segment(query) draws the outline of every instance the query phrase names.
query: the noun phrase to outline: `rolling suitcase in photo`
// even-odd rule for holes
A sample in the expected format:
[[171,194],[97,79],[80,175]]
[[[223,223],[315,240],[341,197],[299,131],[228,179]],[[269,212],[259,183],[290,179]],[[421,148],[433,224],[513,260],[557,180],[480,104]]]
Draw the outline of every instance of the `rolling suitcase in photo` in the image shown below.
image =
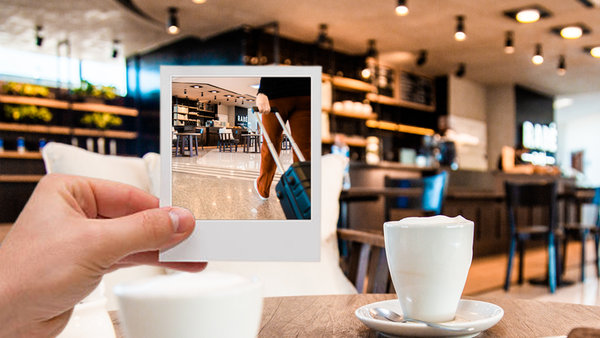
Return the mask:
[[[300,162],[294,162],[286,171],[281,163],[275,148],[266,132],[263,124],[260,118],[257,119],[264,136],[267,145],[281,175],[280,179],[275,188],[277,196],[287,219],[311,219],[311,162],[305,159],[290,133],[284,123],[277,109],[273,106],[270,113],[274,113],[282,127],[284,133],[288,138]],[[258,107],[253,107],[254,113],[258,112]]]

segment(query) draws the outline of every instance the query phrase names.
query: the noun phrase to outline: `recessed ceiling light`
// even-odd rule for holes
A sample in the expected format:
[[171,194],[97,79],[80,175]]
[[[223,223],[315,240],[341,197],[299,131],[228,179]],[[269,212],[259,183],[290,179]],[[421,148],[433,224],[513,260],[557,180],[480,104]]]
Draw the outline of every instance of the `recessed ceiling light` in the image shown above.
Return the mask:
[[513,19],[521,23],[532,23],[538,21],[539,19],[546,18],[553,16],[551,12],[545,8],[539,5],[531,5],[523,7],[504,11],[504,15]]
[[561,36],[566,39],[576,39],[582,36],[583,32],[583,31],[581,27],[574,26],[570,26],[562,29],[560,33]]
[[590,53],[593,57],[598,58],[600,58],[600,46],[596,47],[594,47],[590,49]]
[[189,86],[196,89],[201,88],[203,87],[199,85],[198,85],[193,85]]
[[576,24],[568,24],[570,25],[552,27],[551,32],[560,36],[566,39],[575,39],[579,38],[583,35],[591,34],[591,29],[585,25],[581,23]]
[[520,11],[516,14],[516,18],[518,22],[525,23],[532,23],[538,21],[540,17],[540,13],[539,10],[535,9],[527,9]]
[[197,4],[201,4],[206,2],[208,0],[193,0],[191,1]]

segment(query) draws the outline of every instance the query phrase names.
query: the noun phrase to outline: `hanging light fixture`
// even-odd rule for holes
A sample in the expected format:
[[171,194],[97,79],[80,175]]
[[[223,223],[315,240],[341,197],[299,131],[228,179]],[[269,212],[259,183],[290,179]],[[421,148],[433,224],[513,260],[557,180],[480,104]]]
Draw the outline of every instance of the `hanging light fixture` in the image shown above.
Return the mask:
[[171,7],[168,9],[169,13],[169,17],[167,23],[167,29],[168,33],[174,35],[179,33],[179,29],[178,22],[177,14],[178,10],[174,7]]
[[464,77],[464,76],[466,72],[466,65],[464,63],[460,63],[458,68],[455,74],[456,76],[460,78]]
[[456,17],[457,21],[457,23],[455,35],[455,40],[460,41],[462,41],[466,39],[466,35],[464,25],[464,16],[460,15]]
[[409,10],[406,3],[408,1],[406,0],[398,0],[398,4],[395,10],[396,14],[400,16],[404,16],[408,14]]
[[566,73],[566,64],[564,55],[560,55],[559,58],[559,62],[557,72],[559,76],[564,76]]
[[39,47],[41,47],[43,43],[44,36],[43,32],[43,28],[41,25],[37,25],[39,26],[36,26],[36,45]]
[[319,45],[323,45],[327,44],[331,42],[331,40],[328,36],[327,32],[328,26],[327,24],[320,24],[319,27],[319,32],[316,43]]
[[426,50],[421,50],[419,53],[419,55],[416,61],[416,65],[418,66],[422,66],[426,64],[427,60],[427,56],[428,54]]
[[537,43],[535,51],[535,55],[532,58],[532,62],[537,65],[542,64],[544,60],[544,59],[542,55],[542,45]]
[[117,58],[119,51],[118,53],[118,49],[120,42],[119,40],[113,40],[113,45],[112,58]]
[[505,44],[504,48],[504,52],[507,54],[513,54],[515,50],[514,45],[513,36],[513,32],[511,31],[507,31],[506,34]]
[[367,41],[369,46],[366,55],[366,67],[362,70],[361,75],[364,79],[368,79],[375,74],[371,74],[375,71],[376,63],[376,59],[378,56],[378,52],[376,48],[376,40],[371,39]]

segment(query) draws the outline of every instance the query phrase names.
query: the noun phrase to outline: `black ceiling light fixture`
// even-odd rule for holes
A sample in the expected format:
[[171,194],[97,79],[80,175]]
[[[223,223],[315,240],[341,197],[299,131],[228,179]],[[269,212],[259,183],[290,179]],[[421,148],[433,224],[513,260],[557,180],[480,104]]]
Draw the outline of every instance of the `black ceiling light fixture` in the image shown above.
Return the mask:
[[533,57],[532,58],[532,62],[537,65],[539,65],[543,63],[544,59],[542,55],[542,45],[538,43],[535,48],[535,53]]
[[463,78],[466,72],[466,65],[464,63],[460,63],[457,70],[455,74],[458,78]]
[[456,41],[464,41],[466,38],[465,27],[464,23],[465,17],[461,15],[457,16],[456,15],[457,23],[456,29],[454,37]]
[[319,32],[317,38],[316,44],[323,47],[331,46],[333,42],[333,40],[329,37],[327,32],[328,28],[328,24],[323,23],[319,25]]
[[407,0],[398,0],[397,5],[395,9],[396,14],[400,16],[405,16],[408,14],[409,10],[407,6]]
[[184,87],[184,95],[188,94],[187,93],[187,91]]
[[557,35],[562,37],[562,38],[571,40],[573,39],[577,39],[584,35],[587,35],[591,33],[591,29],[582,23],[577,23],[561,26],[557,26],[550,28],[551,32]]
[[178,9],[175,7],[169,7],[168,11],[169,15],[167,23],[167,32],[170,34],[174,35],[179,33],[178,16],[177,18]]
[[514,33],[511,31],[507,31],[506,34],[504,49],[504,52],[507,54],[513,54],[515,50],[514,45]]
[[422,66],[426,64],[427,60],[428,52],[425,50],[421,50],[420,52],[419,50],[419,55],[416,61],[416,65],[418,66]]
[[117,58],[118,56],[119,50],[118,52],[120,41],[115,39],[114,41],[113,39],[113,47],[112,54],[112,58]]
[[537,21],[540,19],[548,18],[552,16],[551,12],[545,8],[539,5],[532,5],[524,7],[503,11],[504,15],[521,23],[532,23]]
[[43,43],[44,36],[43,32],[43,28],[41,25],[37,25],[36,28],[36,37],[35,35],[36,41],[36,45],[39,47],[41,47]]
[[564,55],[560,55],[559,58],[559,62],[557,70],[557,74],[560,76],[564,76],[566,73],[566,64]]

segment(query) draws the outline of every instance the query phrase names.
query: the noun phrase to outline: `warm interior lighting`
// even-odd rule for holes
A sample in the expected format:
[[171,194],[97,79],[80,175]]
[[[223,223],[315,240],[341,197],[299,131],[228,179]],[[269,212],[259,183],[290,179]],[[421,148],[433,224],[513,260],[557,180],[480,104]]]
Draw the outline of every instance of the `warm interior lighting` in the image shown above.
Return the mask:
[[173,7],[169,7],[169,16],[167,24],[167,29],[168,33],[173,35],[178,33],[179,31],[177,15],[177,8]]
[[430,136],[435,134],[435,131],[431,129],[405,125],[395,123],[391,122],[371,120],[366,120],[366,127],[373,128],[385,130],[396,131],[406,133],[421,135],[428,135]]
[[561,28],[560,34],[563,38],[568,39],[576,39],[581,37],[583,33],[583,31],[581,27],[574,26],[570,26],[562,29]]
[[541,44],[537,44],[536,46],[536,50],[535,54],[532,59],[532,62],[537,65],[542,64],[544,60],[541,49]]
[[371,73],[370,69],[366,68],[362,70],[361,75],[364,79],[369,79],[371,75]]
[[526,9],[518,12],[516,16],[517,21],[523,23],[532,23],[538,21],[540,17],[540,12],[536,9]]
[[564,55],[560,55],[559,59],[559,63],[557,71],[557,74],[560,76],[564,76],[566,73],[566,64]]
[[596,58],[600,58],[600,45],[599,47],[595,47],[590,50],[590,54],[594,57]]
[[507,54],[513,54],[515,50],[514,46],[513,37],[513,33],[512,31],[508,31],[507,33],[506,31],[506,37],[504,51]]
[[406,0],[398,0],[398,5],[395,10],[397,15],[402,16],[403,16],[407,15],[409,11],[407,6],[406,4]]
[[200,4],[204,3],[208,0],[192,0],[193,3]]
[[464,17],[462,16],[457,16],[457,25],[455,35],[455,40],[460,41],[462,41],[466,39],[466,35],[464,27]]

